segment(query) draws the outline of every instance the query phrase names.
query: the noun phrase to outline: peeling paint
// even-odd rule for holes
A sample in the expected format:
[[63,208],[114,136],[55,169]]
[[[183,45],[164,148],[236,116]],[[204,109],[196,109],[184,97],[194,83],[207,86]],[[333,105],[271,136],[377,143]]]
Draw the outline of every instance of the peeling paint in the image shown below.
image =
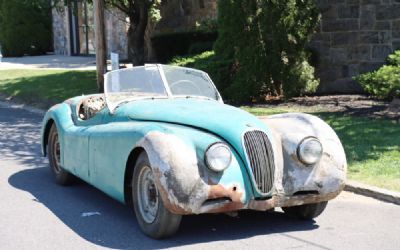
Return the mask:
[[[284,164],[283,169],[282,188],[283,186],[285,196],[289,196],[299,191],[317,191],[322,195],[328,194],[342,189],[345,182],[347,165],[343,147],[338,137],[331,127],[319,118],[311,115],[298,113],[289,113],[287,114],[274,115],[260,118],[264,123],[275,132],[274,135],[278,134],[281,140],[282,155]],[[307,166],[300,162],[297,155],[297,147],[302,139],[309,136],[313,136],[319,139],[323,147],[324,152],[319,162],[311,166]],[[280,187],[279,183],[275,184]]]
[[[346,172],[346,161],[343,148],[337,136],[329,126],[318,118],[303,114],[287,114],[268,117],[261,120],[273,131],[273,146],[276,168],[275,174],[274,193],[270,199],[264,200],[255,200],[251,193],[248,200],[243,200],[245,190],[234,182],[227,184],[217,183],[216,178],[211,178],[209,174],[204,174],[205,170],[202,162],[198,162],[194,146],[175,135],[156,131],[149,132],[135,145],[144,148],[147,153],[156,177],[156,183],[165,206],[172,212],[178,214],[190,214],[226,212],[249,208],[259,210],[267,210],[274,207],[291,206],[328,200],[337,196],[344,187]],[[296,150],[300,141],[306,136],[315,136],[320,140],[324,148],[324,153],[320,161],[312,166],[306,166],[298,160]],[[310,194],[292,196],[297,192],[310,192]]]
[[[184,142],[177,136],[157,131],[153,131],[146,134],[142,140],[138,142],[136,146],[144,148],[147,153],[154,172],[156,177],[156,183],[165,206],[173,213],[182,214],[200,213],[216,211],[227,211],[236,210],[244,205],[241,200],[244,191],[238,188],[234,183],[225,187],[219,183],[215,185],[208,183],[200,176],[196,154],[192,147]],[[227,198],[231,201],[226,201],[216,202],[209,205],[203,206],[204,202],[211,199],[217,200],[219,198]]]

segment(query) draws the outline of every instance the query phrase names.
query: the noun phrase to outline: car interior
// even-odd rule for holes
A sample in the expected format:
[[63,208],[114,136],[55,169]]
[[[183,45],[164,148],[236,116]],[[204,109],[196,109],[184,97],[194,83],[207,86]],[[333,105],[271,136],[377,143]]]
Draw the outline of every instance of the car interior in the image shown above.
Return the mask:
[[93,117],[106,106],[105,101],[104,95],[100,94],[96,95],[93,95],[89,96],[83,100],[81,102],[78,106],[78,115],[79,119],[83,120],[87,120]]

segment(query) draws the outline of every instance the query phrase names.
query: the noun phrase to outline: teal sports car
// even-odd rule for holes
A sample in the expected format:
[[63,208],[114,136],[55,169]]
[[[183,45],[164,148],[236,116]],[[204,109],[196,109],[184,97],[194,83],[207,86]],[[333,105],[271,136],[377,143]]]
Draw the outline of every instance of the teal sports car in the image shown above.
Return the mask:
[[146,235],[155,238],[172,236],[178,229],[183,215],[207,213],[226,213],[246,209],[266,211],[280,206],[288,215],[310,220],[322,213],[328,201],[336,197],[342,190],[345,184],[347,164],[342,144],[333,130],[319,118],[307,114],[295,113],[256,117],[240,109],[224,104],[219,93],[210,78],[205,72],[188,68],[155,64],[112,71],[105,75],[105,93],[74,97],[50,108],[44,117],[42,131],[42,154],[48,156],[50,167],[58,184],[69,186],[77,177],[96,187],[117,200],[133,207],[139,226]]

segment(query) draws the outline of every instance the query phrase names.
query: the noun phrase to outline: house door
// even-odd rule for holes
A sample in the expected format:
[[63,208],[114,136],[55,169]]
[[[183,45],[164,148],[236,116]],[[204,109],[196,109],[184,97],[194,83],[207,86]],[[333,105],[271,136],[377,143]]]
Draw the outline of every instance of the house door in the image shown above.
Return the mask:
[[70,31],[71,45],[71,51],[72,55],[95,55],[95,48],[94,25],[94,14],[93,5],[85,0],[75,0],[71,2],[69,8]]

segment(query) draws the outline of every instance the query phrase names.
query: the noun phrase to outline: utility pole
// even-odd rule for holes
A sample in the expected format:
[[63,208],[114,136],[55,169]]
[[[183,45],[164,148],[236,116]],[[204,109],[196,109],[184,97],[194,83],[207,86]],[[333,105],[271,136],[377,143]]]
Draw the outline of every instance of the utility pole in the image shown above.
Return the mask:
[[96,59],[97,81],[97,86],[100,93],[104,93],[104,76],[103,76],[107,69],[106,60],[106,50],[107,52],[106,45],[105,27],[104,16],[104,0],[93,0],[94,10],[95,31],[96,43]]

